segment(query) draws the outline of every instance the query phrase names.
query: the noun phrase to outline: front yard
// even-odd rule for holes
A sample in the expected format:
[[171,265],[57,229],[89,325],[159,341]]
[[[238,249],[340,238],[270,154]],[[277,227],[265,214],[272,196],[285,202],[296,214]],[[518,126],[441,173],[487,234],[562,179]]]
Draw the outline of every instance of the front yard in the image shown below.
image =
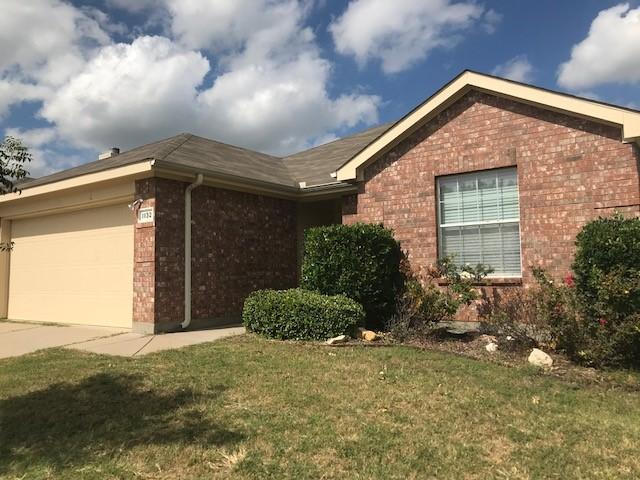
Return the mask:
[[0,478],[96,478],[167,479],[190,478],[363,478],[509,478],[636,478],[640,477],[640,389],[637,376],[630,376],[623,387],[576,384],[546,376],[528,367],[509,368],[482,361],[404,347],[355,347],[333,348],[318,345],[272,342],[249,335],[130,360],[55,349],[0,362]]

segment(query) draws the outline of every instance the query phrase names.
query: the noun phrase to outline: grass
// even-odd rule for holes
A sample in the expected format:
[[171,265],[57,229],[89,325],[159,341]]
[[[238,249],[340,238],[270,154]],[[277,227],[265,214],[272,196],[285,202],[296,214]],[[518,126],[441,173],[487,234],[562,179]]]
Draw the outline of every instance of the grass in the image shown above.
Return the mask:
[[331,348],[317,345],[270,342],[250,335],[134,359],[115,358],[57,349],[0,361],[0,478],[129,479],[232,478],[360,479],[475,478],[640,478],[640,393],[616,388],[571,384],[525,367],[511,368],[448,354],[401,347],[378,348],[351,347]]

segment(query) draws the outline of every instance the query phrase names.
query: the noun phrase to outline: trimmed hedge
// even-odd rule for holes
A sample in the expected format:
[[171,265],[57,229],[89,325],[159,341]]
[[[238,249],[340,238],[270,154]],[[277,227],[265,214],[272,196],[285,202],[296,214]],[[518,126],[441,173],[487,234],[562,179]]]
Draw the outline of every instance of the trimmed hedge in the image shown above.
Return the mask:
[[329,295],[342,294],[359,302],[365,310],[368,327],[376,329],[383,328],[394,313],[397,294],[402,290],[403,280],[400,267],[402,256],[400,245],[393,236],[393,232],[379,224],[368,224],[359,223],[351,225],[338,225],[310,228],[305,233],[304,256],[301,287]]
[[362,306],[353,300],[341,295],[328,296],[302,289],[292,289],[288,290],[261,290],[251,293],[245,301],[243,311],[243,321],[246,328],[250,331],[277,339],[314,340],[323,340],[340,335],[351,333],[357,325],[362,325],[364,321],[364,312]]

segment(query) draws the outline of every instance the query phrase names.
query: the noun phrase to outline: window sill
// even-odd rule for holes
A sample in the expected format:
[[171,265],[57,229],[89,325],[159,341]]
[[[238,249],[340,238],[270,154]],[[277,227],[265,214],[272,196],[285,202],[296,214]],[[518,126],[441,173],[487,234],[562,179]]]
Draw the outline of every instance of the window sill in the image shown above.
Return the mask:
[[[478,282],[474,282],[472,285],[480,287],[484,286],[488,287],[509,286],[522,286],[522,277],[490,277]],[[435,280],[439,286],[446,286],[451,283],[447,280],[443,278]]]

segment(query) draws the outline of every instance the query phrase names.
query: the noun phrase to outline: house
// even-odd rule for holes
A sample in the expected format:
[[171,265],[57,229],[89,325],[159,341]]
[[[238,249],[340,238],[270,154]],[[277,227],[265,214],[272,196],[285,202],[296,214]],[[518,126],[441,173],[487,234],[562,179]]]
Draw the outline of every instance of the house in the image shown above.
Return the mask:
[[294,287],[298,274],[302,233],[309,226],[342,222],[381,222],[394,230],[415,269],[435,262],[439,255],[456,254],[457,262],[490,264],[496,269],[489,282],[497,288],[526,286],[532,282],[529,266],[539,264],[559,279],[569,271],[575,235],[586,221],[618,210],[630,215],[640,214],[640,112],[469,71],[465,71],[400,120],[281,159],[185,133],[106,158],[25,183],[22,193],[0,196],[0,241],[14,241],[13,252],[2,254],[0,265],[0,318],[118,326],[145,332],[167,331],[197,323],[238,319],[245,296],[254,289]]

